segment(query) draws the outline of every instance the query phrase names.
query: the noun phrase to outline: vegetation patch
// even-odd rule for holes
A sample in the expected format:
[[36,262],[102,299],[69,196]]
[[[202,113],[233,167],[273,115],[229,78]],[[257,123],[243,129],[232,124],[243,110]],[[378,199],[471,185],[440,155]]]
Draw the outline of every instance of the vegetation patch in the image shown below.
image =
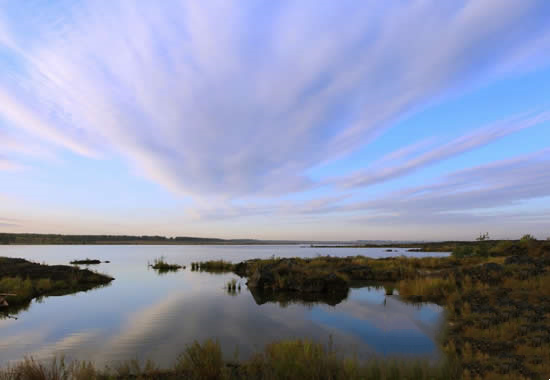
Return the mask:
[[191,263],[191,271],[203,271],[215,273],[225,273],[233,271],[234,265],[230,262],[222,260],[212,260],[214,261],[199,262],[195,262]]
[[176,264],[167,262],[164,256],[161,256],[161,257],[154,259],[153,264],[149,263],[148,266],[156,270],[160,273],[174,272],[179,270],[180,269],[184,268],[183,266]]
[[14,307],[20,307],[29,304],[33,298],[45,296],[62,295],[91,289],[98,286],[109,284],[114,278],[94,272],[87,269],[81,269],[77,267],[64,265],[48,265],[35,263],[19,258],[14,258],[0,257],[0,293],[16,294],[13,296],[6,297],[9,307],[6,309],[12,313]]
[[97,259],[93,259],[85,258],[87,259],[79,260],[74,260],[70,262],[70,264],[75,265],[92,265],[101,264],[101,261]]

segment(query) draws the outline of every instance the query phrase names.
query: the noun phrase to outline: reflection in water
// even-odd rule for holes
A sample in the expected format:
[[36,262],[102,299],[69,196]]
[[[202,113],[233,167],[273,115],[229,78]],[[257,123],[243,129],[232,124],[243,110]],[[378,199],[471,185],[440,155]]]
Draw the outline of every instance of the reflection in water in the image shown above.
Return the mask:
[[91,285],[87,284],[81,284],[69,290],[58,290],[48,295],[39,296],[34,298],[29,302],[25,302],[13,305],[14,304],[9,304],[8,306],[0,308],[0,319],[4,318],[9,319],[13,319],[18,320],[17,315],[22,312],[27,311],[30,307],[32,303],[41,303],[46,302],[47,299],[51,297],[58,297],[70,295],[75,295],[79,293],[89,292],[94,290],[111,286],[112,282],[107,283]]
[[159,275],[165,275],[169,273],[174,273],[178,272],[181,268],[153,268],[153,272],[154,271]]
[[291,304],[299,304],[310,307],[319,304],[326,304],[332,306],[336,306],[348,297],[348,289],[339,292],[327,293],[311,293],[289,292],[265,290],[255,288],[257,289],[250,289],[253,298],[257,305],[262,305],[266,303],[275,303],[284,308]]
[[28,304],[13,305],[6,307],[4,307],[0,308],[0,320],[3,319],[17,319],[17,314],[24,311],[28,310],[30,306],[30,303],[26,303]]
[[[161,276],[144,268],[153,248],[165,253],[166,247],[96,247],[55,247],[57,252],[48,259],[46,247],[33,247],[30,251],[43,253],[42,261],[55,263],[64,259],[60,252],[73,257],[79,250],[92,251],[79,253],[110,260],[111,264],[98,266],[99,272],[106,272],[117,279],[110,286],[83,293],[60,297],[48,297],[41,302],[33,302],[27,310],[18,313],[19,320],[0,319],[0,365],[30,354],[38,359],[62,354],[69,358],[92,360],[99,365],[119,360],[137,359],[141,360],[152,359],[164,366],[171,364],[188,343],[209,338],[217,339],[228,358],[238,349],[242,359],[273,341],[288,338],[308,338],[325,343],[332,337],[336,348],[340,351],[364,357],[372,355],[419,355],[436,359],[439,355],[435,340],[442,314],[440,308],[432,305],[415,306],[401,302],[397,296],[386,296],[384,288],[354,288],[345,294],[317,298],[301,297],[295,294],[275,294],[252,292],[243,285],[241,291],[232,288],[228,294],[227,285],[235,276],[231,274],[212,274],[182,269],[178,274]],[[178,247],[180,254],[170,256],[170,260],[185,265],[196,259],[181,253],[194,247]],[[25,247],[20,247],[18,255],[24,258]],[[312,254],[308,248],[299,250],[304,255]]]

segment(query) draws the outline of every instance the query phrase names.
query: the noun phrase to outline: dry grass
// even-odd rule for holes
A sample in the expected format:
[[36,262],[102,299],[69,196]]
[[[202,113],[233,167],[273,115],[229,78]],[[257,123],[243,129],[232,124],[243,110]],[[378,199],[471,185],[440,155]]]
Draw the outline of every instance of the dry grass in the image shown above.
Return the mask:
[[81,380],[134,379],[153,380],[160,379],[219,380],[354,380],[426,379],[441,380],[458,379],[457,368],[445,363],[435,367],[425,362],[372,361],[362,362],[354,358],[342,358],[330,347],[307,340],[288,340],[270,344],[248,360],[240,362],[228,362],[223,359],[221,348],[217,341],[208,340],[203,343],[196,342],[186,347],[171,369],[160,370],[153,362],[148,362],[143,366],[132,360],[114,368],[96,369],[92,364],[85,362],[73,362],[66,364],[62,359],[45,363],[28,359],[9,369],[0,370],[0,380]]

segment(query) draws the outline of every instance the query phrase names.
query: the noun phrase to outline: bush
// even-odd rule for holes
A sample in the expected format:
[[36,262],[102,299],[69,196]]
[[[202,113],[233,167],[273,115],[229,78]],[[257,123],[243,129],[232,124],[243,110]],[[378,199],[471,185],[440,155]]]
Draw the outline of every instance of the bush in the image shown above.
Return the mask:
[[219,342],[210,339],[201,344],[196,341],[192,344],[187,346],[183,354],[179,357],[175,366],[175,371],[179,374],[188,376],[184,378],[195,380],[214,380],[223,379],[223,374],[225,365],[223,360],[221,348]]
[[536,238],[529,234],[525,234],[520,240],[521,243],[528,243],[534,241],[536,241]]

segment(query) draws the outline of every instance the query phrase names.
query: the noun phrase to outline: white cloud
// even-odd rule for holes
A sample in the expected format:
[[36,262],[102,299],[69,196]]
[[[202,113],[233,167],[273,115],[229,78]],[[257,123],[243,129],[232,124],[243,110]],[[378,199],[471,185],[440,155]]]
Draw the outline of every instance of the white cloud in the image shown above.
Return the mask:
[[[16,70],[11,63],[0,64],[0,117],[30,134],[83,155],[120,154],[147,177],[175,191],[200,197],[235,197],[281,194],[306,189],[314,185],[304,172],[315,165],[353,151],[383,132],[392,122],[423,105],[533,59],[547,59],[539,48],[548,47],[547,2],[518,0],[476,0],[460,2],[418,1],[383,6],[378,2],[322,2],[316,1],[251,3],[219,1],[166,1],[158,2],[86,2],[59,10],[55,18],[27,10],[35,22],[24,24],[31,29],[23,31],[0,23],[0,43],[5,51],[11,51],[19,63]],[[420,157],[421,164],[438,159],[437,151]],[[462,141],[465,147],[474,141]],[[7,13],[0,20],[10,20]]]

